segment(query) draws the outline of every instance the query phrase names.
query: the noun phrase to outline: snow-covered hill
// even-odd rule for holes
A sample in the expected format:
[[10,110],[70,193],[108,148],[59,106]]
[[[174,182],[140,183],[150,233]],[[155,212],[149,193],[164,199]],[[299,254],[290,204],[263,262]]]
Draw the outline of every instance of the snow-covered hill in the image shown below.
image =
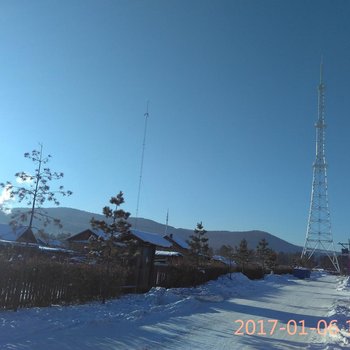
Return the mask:
[[[69,349],[114,349],[123,350],[212,349],[229,350],[238,349],[341,349],[348,346],[349,340],[350,299],[349,280],[341,277],[332,276],[317,272],[308,280],[299,280],[291,276],[283,276],[271,275],[260,281],[251,281],[241,274],[233,274],[231,279],[224,275],[217,280],[195,288],[166,289],[154,288],[144,295],[128,295],[116,300],[109,301],[104,305],[97,303],[76,306],[42,308],[0,312],[0,349],[62,350]],[[335,319],[336,321],[331,331],[323,328]]]

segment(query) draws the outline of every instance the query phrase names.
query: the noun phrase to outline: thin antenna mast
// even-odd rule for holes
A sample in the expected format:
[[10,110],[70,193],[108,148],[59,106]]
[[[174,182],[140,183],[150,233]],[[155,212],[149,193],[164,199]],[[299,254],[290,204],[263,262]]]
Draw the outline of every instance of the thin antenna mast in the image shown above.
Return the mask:
[[140,168],[139,183],[138,187],[137,204],[136,210],[135,225],[135,229],[137,229],[138,218],[139,206],[141,190],[142,182],[143,168],[144,160],[144,156],[146,143],[147,125],[149,114],[149,101],[147,101],[147,105],[146,112],[144,115],[145,119],[144,131],[142,148],[141,163]]
[[167,233],[168,226],[169,214],[169,209],[167,209],[166,222],[165,230],[165,234],[164,234],[166,237]]
[[320,69],[320,84],[323,84],[323,56],[321,56]]

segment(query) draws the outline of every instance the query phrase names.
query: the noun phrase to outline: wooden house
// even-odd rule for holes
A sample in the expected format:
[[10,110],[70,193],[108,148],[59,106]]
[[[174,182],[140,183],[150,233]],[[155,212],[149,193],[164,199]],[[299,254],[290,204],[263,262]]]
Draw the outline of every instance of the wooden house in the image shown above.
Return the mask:
[[158,248],[155,252],[155,265],[157,266],[161,266],[178,265],[182,263],[183,259],[183,254],[176,251],[161,250]]
[[222,267],[231,269],[232,267],[236,266],[236,262],[231,259],[219,255],[215,255],[211,257],[211,265],[214,266]]
[[[156,247],[160,247],[163,249],[167,249],[171,247],[171,243],[158,234],[131,229],[129,234],[123,238],[126,240],[133,239],[136,243],[138,252],[128,263],[131,268],[131,272],[128,277],[124,289],[132,291],[147,291],[153,286],[155,253]],[[69,246],[69,248],[80,252],[84,251],[87,253],[89,244],[92,239],[106,240],[108,237],[103,231],[87,229],[72,236],[66,240]],[[122,244],[120,242],[115,244]]]
[[98,230],[87,229],[85,230],[73,235],[70,237],[66,239],[69,248],[73,250],[79,251],[83,251],[87,250],[91,239],[94,239],[99,240],[97,239],[103,240],[107,239],[107,235],[103,232],[104,231]]
[[190,254],[190,248],[187,242],[176,236],[172,234],[169,234],[164,236],[164,239],[171,243],[171,248],[166,250],[169,250],[181,253],[184,256]]
[[33,232],[30,228],[23,226],[22,226],[15,228],[7,224],[0,224],[0,239],[4,244],[5,242],[12,243],[10,242],[25,243],[38,245],[38,242]]
[[158,234],[131,229],[131,236],[137,240],[139,247],[140,254],[135,267],[135,284],[139,291],[145,291],[150,289],[154,284],[155,274],[157,274],[157,270],[155,268],[155,260],[156,248],[159,247],[166,249],[171,247],[171,243]]

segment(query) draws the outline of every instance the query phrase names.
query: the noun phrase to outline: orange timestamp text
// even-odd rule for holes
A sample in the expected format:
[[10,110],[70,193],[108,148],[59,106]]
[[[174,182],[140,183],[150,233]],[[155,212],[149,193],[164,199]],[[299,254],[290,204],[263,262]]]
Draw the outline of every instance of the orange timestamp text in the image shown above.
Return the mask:
[[[239,319],[234,321],[239,327],[234,331],[234,335],[252,335],[271,336],[278,332],[284,332],[292,336],[305,336],[313,332],[323,336],[330,335],[337,335],[340,331],[337,325],[337,320],[332,320],[328,321],[323,319],[320,319],[315,327],[307,327],[305,320],[301,320],[297,321],[291,318],[287,323],[282,323],[276,319],[266,319],[254,320],[250,319],[246,320]],[[347,327],[347,331],[350,336],[350,320],[346,321]]]

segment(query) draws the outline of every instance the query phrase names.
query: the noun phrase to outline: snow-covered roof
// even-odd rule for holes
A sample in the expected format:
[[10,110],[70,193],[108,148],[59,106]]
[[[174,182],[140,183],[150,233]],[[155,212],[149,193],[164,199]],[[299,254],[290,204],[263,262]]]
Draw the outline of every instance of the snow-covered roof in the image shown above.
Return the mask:
[[38,248],[38,244],[36,243],[19,242],[15,241],[5,240],[0,239],[0,245],[5,246],[20,246],[29,247]]
[[132,234],[141,240],[145,242],[153,244],[157,246],[164,247],[168,248],[171,247],[171,243],[165,239],[161,236],[157,234],[148,232],[138,231],[140,230],[131,229]]
[[39,250],[47,252],[58,252],[71,253],[75,253],[74,251],[66,249],[54,247],[40,246],[39,245]]
[[103,239],[106,240],[110,238],[110,236],[100,229],[94,229],[90,230],[93,231],[98,237]]
[[44,246],[48,245],[48,242],[41,237],[37,237],[36,239],[37,239],[38,244]]
[[54,239],[50,239],[49,244],[49,246],[57,248],[64,248],[65,246],[64,242],[60,240]]
[[[157,246],[164,247],[168,248],[171,247],[171,243],[158,234],[132,229],[131,228],[131,233],[136,237],[141,240],[145,242],[150,243]],[[79,237],[79,235],[81,235],[87,231],[88,230],[85,230],[68,238],[69,241],[72,241],[80,243],[87,243],[90,241],[87,239],[81,239],[83,237]],[[90,231],[97,235],[97,237],[100,237],[105,240],[109,239],[110,236],[103,231],[101,230],[93,229],[95,230],[89,229],[89,231]],[[118,235],[117,233],[113,236],[118,237],[119,233]],[[73,239],[76,237],[80,239]]]
[[94,234],[99,238],[101,238],[105,240],[107,240],[109,237],[105,232],[99,229],[93,229],[89,228],[85,230],[73,235],[66,239],[69,241],[73,241],[79,243],[89,243],[89,239],[75,239],[75,238],[80,236],[80,235],[84,234],[88,231],[92,232]]
[[11,241],[15,241],[29,228],[23,226],[16,228],[16,230],[13,229],[13,227],[7,224],[0,224],[0,239],[2,240]]
[[172,251],[166,251],[160,250],[156,250],[155,255],[158,256],[182,256],[182,254],[178,252]]
[[187,249],[189,249],[190,248],[187,242],[178,237],[174,235],[170,235],[172,236],[167,236],[171,239],[182,248]]
[[219,255],[215,255],[211,258],[214,260],[219,261],[227,265],[236,265],[235,261],[231,260],[225,257]]

